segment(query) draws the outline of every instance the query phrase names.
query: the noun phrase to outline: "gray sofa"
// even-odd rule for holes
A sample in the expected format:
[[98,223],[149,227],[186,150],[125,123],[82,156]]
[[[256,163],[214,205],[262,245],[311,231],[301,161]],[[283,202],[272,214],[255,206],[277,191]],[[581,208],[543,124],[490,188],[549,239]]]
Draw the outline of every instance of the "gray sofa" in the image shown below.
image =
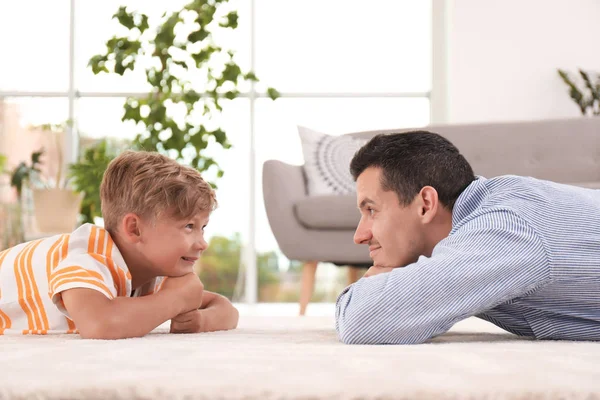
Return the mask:
[[[430,126],[423,129],[439,133],[454,143],[471,164],[476,174],[486,177],[508,174],[522,175],[593,188],[600,188],[600,118],[576,118],[570,119],[523,122]],[[308,196],[303,166],[291,165],[275,160],[267,160],[263,167],[263,194],[267,217],[276,240],[283,254],[290,259],[308,262],[325,261],[343,265],[369,265],[368,247],[353,244],[353,234],[359,219],[355,196]],[[398,129],[394,130],[360,132],[350,134],[357,137],[368,138],[380,133],[404,132],[414,129]]]

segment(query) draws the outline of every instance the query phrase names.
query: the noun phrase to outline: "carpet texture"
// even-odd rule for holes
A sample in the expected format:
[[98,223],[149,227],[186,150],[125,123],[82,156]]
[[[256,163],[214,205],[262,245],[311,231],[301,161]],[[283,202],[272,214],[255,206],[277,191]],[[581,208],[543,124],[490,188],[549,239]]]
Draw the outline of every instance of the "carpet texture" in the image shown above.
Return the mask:
[[115,341],[83,340],[73,335],[34,337],[0,336],[0,399],[72,399],[95,398],[120,399],[446,399],[600,399],[600,343],[525,340],[506,333],[483,321],[471,319],[459,323],[449,332],[424,345],[404,346],[346,346],[337,341],[331,317],[244,317],[235,331],[190,335],[170,335],[164,325],[144,338]]

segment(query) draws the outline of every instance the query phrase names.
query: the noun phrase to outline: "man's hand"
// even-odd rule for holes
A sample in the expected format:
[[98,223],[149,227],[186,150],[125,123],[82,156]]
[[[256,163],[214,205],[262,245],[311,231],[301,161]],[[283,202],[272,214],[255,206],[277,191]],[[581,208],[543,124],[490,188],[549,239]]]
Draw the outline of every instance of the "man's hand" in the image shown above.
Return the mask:
[[179,316],[191,311],[199,309],[202,305],[204,291],[204,287],[198,276],[194,272],[178,277],[170,277],[166,278],[162,286],[161,291],[170,292],[175,293],[177,299],[180,303],[179,307],[180,311]]
[[202,310],[192,310],[177,316],[171,320],[170,333],[196,333],[205,332],[204,328]]
[[364,275],[365,278],[383,273],[386,273],[391,271],[395,268],[390,267],[372,266],[367,271]]

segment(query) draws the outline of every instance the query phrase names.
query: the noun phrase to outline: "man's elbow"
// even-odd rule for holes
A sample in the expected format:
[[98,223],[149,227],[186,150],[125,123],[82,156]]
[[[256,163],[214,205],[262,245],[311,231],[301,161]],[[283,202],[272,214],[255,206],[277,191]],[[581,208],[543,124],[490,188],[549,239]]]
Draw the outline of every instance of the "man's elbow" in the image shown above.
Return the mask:
[[346,327],[339,327],[337,330],[339,339],[342,343],[347,344],[356,344],[360,345],[375,344],[379,344],[375,337],[365,335],[363,331]]
[[381,333],[383,326],[375,326],[380,324],[373,317],[373,313],[364,312],[359,308],[348,305],[337,315],[336,322],[336,328],[339,340],[345,344],[381,344]]
[[368,329],[374,326],[365,325],[363,326],[346,326],[337,329],[339,339],[342,343],[352,345],[365,345],[388,344],[397,344],[401,345],[416,344],[420,344],[427,341],[430,337],[415,334],[408,331],[404,331],[402,327],[395,326],[391,327],[380,326],[378,330]]
[[403,323],[392,315],[382,316],[374,312],[364,312],[360,313],[354,312],[342,318],[338,316],[336,323],[336,328],[339,340],[345,344],[371,345],[380,344],[422,344],[431,337],[425,333],[423,329],[416,329]]

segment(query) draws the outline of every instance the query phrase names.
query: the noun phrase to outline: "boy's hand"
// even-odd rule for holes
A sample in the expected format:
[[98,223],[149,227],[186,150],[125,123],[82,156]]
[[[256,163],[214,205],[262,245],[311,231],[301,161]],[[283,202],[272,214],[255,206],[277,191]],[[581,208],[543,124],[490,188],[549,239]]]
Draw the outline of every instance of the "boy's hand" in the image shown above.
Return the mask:
[[188,312],[181,314],[171,320],[170,333],[197,333],[204,332],[203,325],[203,316],[201,310],[193,310]]
[[204,291],[202,306],[197,310],[193,310],[182,313],[171,319],[171,324],[170,333],[192,333],[209,332],[233,329],[237,327],[239,318],[239,314],[237,310],[226,297],[208,291]]
[[162,286],[161,291],[167,291],[175,294],[174,299],[180,303],[180,316],[191,310],[194,311],[201,307],[204,289],[204,287],[198,276],[194,273],[189,273],[179,277],[170,277],[166,278]]

